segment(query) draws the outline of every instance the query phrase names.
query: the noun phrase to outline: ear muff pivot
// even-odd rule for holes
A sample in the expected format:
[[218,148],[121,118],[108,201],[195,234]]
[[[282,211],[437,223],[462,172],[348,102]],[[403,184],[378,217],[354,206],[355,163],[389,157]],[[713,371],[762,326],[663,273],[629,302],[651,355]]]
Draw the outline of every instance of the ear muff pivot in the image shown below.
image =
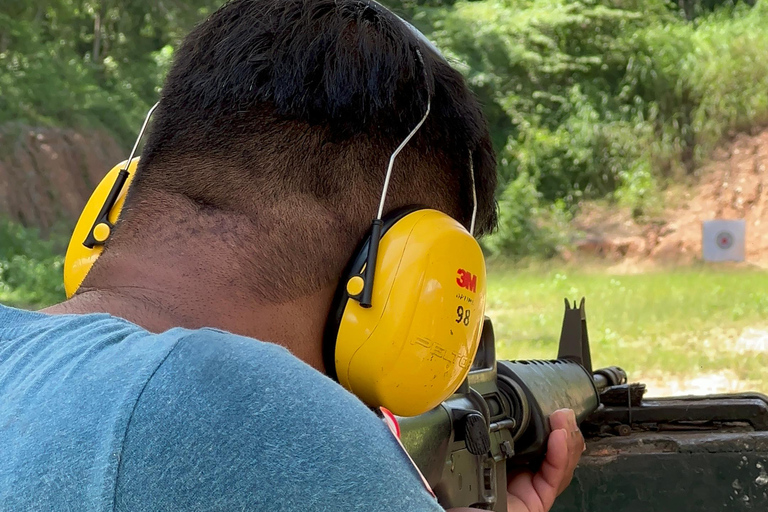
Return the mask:
[[110,221],[109,215],[116,202],[119,195],[130,176],[129,172],[124,168],[120,168],[117,174],[105,200],[102,205],[87,237],[83,244],[87,248],[93,248],[97,245],[103,245],[111,234],[114,223]]
[[411,209],[395,212],[383,220],[370,308],[361,304],[362,280],[369,275],[365,270],[371,234],[362,242],[339,284],[326,328],[324,343],[324,357],[327,373],[371,407],[385,407],[400,416],[418,415],[437,406],[457,389],[466,377],[478,347],[484,315],[486,273],[483,255],[478,243],[461,224],[444,213],[429,209]]

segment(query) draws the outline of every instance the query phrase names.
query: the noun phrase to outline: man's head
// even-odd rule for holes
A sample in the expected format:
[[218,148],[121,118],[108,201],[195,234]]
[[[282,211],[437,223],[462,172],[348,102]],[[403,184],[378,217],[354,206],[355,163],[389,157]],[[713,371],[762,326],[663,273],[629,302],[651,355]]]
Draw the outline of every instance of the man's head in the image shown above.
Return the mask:
[[136,251],[155,244],[193,246],[202,235],[212,245],[198,247],[198,251],[215,250],[216,241],[236,246],[237,261],[221,261],[222,265],[236,265],[243,271],[240,284],[249,286],[255,296],[267,302],[290,300],[336,282],[346,262],[375,215],[389,155],[423,116],[430,96],[433,113],[396,161],[386,210],[415,203],[442,210],[468,226],[472,208],[469,154],[474,159],[478,204],[478,233],[488,232],[495,224],[495,161],[486,124],[478,104],[459,75],[392,14],[373,3],[355,0],[236,0],[221,8],[189,34],[176,54],[120,224],[104,255],[121,246]]
[[430,101],[432,113],[396,160],[384,211],[414,204],[441,210],[468,227],[473,211],[472,166],[477,195],[477,236],[492,230],[495,224],[495,160],[485,118],[462,77],[404,22],[374,2],[355,0],[234,0],[191,31],[176,54],[118,225],[67,312],[102,310],[127,318],[149,329],[211,326],[288,346],[304,338],[305,347],[289,346],[300,357],[320,368],[320,343],[333,292],[349,259],[375,217],[390,156],[422,118]]

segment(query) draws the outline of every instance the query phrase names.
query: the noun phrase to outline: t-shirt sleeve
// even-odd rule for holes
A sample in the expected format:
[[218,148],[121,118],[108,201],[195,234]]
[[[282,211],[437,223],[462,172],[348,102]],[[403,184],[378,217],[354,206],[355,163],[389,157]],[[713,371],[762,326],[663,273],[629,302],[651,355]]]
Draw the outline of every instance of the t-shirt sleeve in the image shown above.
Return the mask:
[[120,459],[115,495],[115,510],[136,512],[149,511],[380,511],[437,512],[442,510],[426,489],[404,452],[382,421],[344,389],[277,346],[212,330],[201,330],[184,337],[146,384],[129,422]]

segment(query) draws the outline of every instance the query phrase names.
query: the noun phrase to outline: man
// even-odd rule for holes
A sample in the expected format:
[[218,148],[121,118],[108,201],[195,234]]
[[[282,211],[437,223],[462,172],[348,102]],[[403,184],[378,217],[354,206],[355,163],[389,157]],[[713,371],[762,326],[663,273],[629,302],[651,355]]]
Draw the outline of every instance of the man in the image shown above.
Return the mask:
[[[495,225],[495,161],[484,117],[462,78],[395,17],[376,4],[355,0],[234,0],[192,31],[177,53],[121,219],[101,256],[73,298],[37,314],[0,307],[0,500],[3,510],[192,510],[429,511],[441,510],[385,424],[353,396],[323,374],[322,337],[332,297],[346,264],[374,216],[388,157],[422,117],[429,100],[433,112],[399,157],[390,186],[386,211],[415,203],[443,211],[468,227],[474,209],[468,154],[473,156],[479,235]],[[546,511],[569,482],[584,444],[571,412],[553,414],[547,458],[538,474],[518,474],[509,484],[509,511]]]

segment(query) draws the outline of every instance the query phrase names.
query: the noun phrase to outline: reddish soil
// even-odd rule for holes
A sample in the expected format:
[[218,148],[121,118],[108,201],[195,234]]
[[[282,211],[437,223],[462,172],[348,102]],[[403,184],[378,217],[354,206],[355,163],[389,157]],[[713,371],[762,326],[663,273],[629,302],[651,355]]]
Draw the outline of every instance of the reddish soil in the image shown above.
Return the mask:
[[126,157],[126,151],[111,136],[101,131],[76,131],[68,129],[33,128],[13,124],[0,127],[0,216],[9,217],[27,226],[34,226],[46,231],[61,220],[70,223],[75,221],[93,189],[110,168]]
[[586,204],[573,223],[581,233],[575,241],[577,255],[595,256],[624,264],[687,264],[701,259],[701,221],[716,219],[745,219],[747,228],[746,258],[748,263],[768,266],[768,197],[762,193],[768,184],[768,128],[754,135],[740,134],[713,154],[709,163],[697,171],[698,180],[692,186],[684,188],[679,187],[666,192],[663,213],[653,220],[635,221],[628,210]]

